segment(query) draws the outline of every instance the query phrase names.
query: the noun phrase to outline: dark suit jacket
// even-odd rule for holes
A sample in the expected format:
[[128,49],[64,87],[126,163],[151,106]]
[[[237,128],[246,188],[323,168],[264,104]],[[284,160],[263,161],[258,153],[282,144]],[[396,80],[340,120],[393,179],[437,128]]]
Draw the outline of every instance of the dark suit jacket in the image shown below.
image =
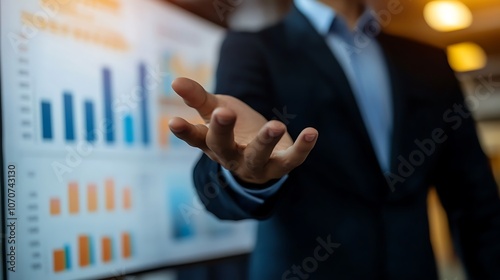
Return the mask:
[[194,180],[199,195],[208,210],[222,220],[259,219],[257,244],[251,260],[251,279],[260,280],[291,279],[436,279],[437,273],[430,241],[426,202],[429,186],[436,186],[449,218],[457,247],[471,279],[500,279],[500,205],[498,192],[488,161],[479,144],[474,123],[468,111],[461,106],[464,102],[459,86],[443,51],[413,41],[384,34],[378,36],[389,66],[392,85],[394,109],[394,128],[392,140],[392,165],[390,175],[382,173],[346,77],[324,40],[296,8],[281,22],[258,33],[229,32],[222,46],[217,76],[217,93],[232,95],[244,101],[269,119],[277,118],[285,123],[292,137],[297,137],[302,129],[309,126],[317,128],[320,135],[316,146],[304,164],[292,172],[280,191],[256,209],[249,208],[238,194],[228,187],[221,174],[219,165],[203,155],[194,169]]

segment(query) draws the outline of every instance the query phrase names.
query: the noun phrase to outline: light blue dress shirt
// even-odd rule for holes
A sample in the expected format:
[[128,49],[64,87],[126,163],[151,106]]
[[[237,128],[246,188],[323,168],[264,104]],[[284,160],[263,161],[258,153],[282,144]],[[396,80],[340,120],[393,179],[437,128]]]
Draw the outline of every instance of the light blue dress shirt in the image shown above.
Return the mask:
[[[334,10],[319,1],[311,0],[295,0],[295,5],[306,17],[319,34],[324,37],[325,41],[344,71],[351,87],[368,133],[382,172],[388,172],[390,168],[390,151],[393,119],[390,77],[383,52],[379,44],[374,37],[380,26],[375,20],[371,10],[366,10],[364,14],[360,17],[354,30],[350,30],[344,19],[337,15]],[[271,187],[261,190],[251,190],[239,185],[228,170],[221,169],[231,188],[248,199],[248,205],[257,207],[263,203],[265,198],[269,197],[277,192],[288,176],[285,176]]]

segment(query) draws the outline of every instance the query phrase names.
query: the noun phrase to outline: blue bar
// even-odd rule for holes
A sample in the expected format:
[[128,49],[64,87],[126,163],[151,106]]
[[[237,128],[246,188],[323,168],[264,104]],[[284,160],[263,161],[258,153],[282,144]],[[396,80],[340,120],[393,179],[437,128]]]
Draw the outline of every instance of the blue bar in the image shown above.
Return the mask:
[[95,131],[95,125],[94,108],[94,104],[90,101],[85,101],[84,105],[85,117],[86,121],[85,125],[86,129],[86,140],[89,142],[94,142],[96,138]]
[[141,126],[142,124],[142,141],[144,145],[148,145],[150,141],[149,128],[149,121],[147,107],[148,100],[147,98],[148,93],[146,89],[146,67],[142,62],[139,67],[140,77],[140,103],[141,101],[140,108],[142,121]]
[[133,119],[131,115],[129,114],[124,117],[124,128],[125,134],[124,132],[125,141],[127,144],[131,144],[134,142],[133,123]]
[[90,265],[95,264],[95,255],[93,239],[92,237],[88,236],[89,242],[89,251]]
[[71,260],[70,249],[69,245],[65,245],[64,248],[65,255],[65,259],[66,269],[70,269],[71,267]]
[[47,101],[42,101],[41,104],[42,127],[42,138],[45,139],[52,139],[53,137],[52,127],[52,123],[51,104]]
[[112,92],[111,77],[111,73],[109,69],[105,68],[103,70],[103,84],[104,106],[105,130],[105,140],[109,143],[113,143],[115,139],[114,130],[114,121],[112,105]]
[[173,216],[171,220],[172,224],[172,237],[177,240],[191,238],[195,235],[195,231],[193,226],[189,222],[183,212],[182,205],[187,205],[191,199],[189,191],[185,187],[185,181],[180,178],[171,178],[168,183],[172,183],[175,187],[170,190],[168,194],[168,198],[170,210]]
[[66,140],[70,141],[75,140],[75,132],[74,119],[73,100],[73,96],[69,93],[64,93],[63,98],[64,109],[65,127],[65,136]]
[[[163,81],[162,79],[163,85],[163,94],[166,96],[170,96],[174,93],[172,88],[171,85],[173,81],[173,75],[169,74],[165,76],[163,76]],[[172,55],[168,52],[167,52],[163,55],[162,62],[163,60],[162,71],[169,71],[163,69],[170,69],[170,64],[172,59]]]

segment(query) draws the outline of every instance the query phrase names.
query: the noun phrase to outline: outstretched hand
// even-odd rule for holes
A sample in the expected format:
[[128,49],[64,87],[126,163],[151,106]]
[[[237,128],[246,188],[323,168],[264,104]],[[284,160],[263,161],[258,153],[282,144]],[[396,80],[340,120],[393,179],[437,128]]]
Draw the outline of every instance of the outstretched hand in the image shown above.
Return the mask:
[[187,105],[197,110],[206,124],[194,125],[181,118],[173,118],[169,124],[170,130],[178,137],[191,146],[201,149],[208,157],[217,162],[230,171],[241,180],[249,183],[262,184],[274,179],[280,178],[304,162],[310,152],[313,148],[318,137],[318,132],[313,128],[305,128],[294,142],[286,130],[286,125],[276,120],[268,121],[259,113],[238,99],[227,95],[215,95],[207,93],[197,82],[186,78],[177,78],[172,84],[172,88],[181,97]]

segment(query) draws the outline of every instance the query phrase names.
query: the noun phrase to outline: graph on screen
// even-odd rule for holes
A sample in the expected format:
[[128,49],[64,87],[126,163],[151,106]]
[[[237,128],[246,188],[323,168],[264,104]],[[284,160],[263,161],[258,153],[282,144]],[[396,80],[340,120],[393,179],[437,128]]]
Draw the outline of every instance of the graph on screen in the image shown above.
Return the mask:
[[[40,114],[39,118],[41,121],[40,131],[41,137],[44,141],[51,141],[57,134],[66,141],[75,141],[78,133],[84,140],[91,143],[97,140],[97,135],[102,135],[104,141],[108,144],[113,144],[117,141],[121,141],[131,146],[137,142],[145,146],[151,144],[150,127],[150,122],[148,108],[148,93],[145,86],[146,74],[146,66],[141,63],[137,68],[137,73],[139,88],[139,109],[136,115],[131,112],[124,112],[119,119],[114,117],[113,98],[112,73],[108,68],[101,69],[102,77],[102,94],[101,99],[103,116],[102,120],[96,119],[96,110],[95,101],[90,98],[86,98],[79,104],[75,104],[73,90],[61,91],[62,108],[60,108],[64,117],[60,126],[63,130],[56,134],[53,130],[57,127],[53,123],[54,118],[52,107],[53,101],[47,98],[40,99]],[[75,116],[75,106],[81,106],[82,110],[82,116]],[[116,139],[115,132],[118,128],[122,130],[123,139]],[[83,124],[83,131],[76,131],[76,122],[80,120]],[[99,128],[96,123],[100,124]]]
[[253,244],[253,224],[248,222],[222,222],[207,213],[193,187],[191,172],[199,153],[178,139],[169,131],[168,122],[176,115],[195,123],[203,122],[193,109],[188,109],[180,98],[173,93],[169,85],[175,77],[186,76],[197,80],[211,91],[219,44],[223,35],[222,30],[199,20],[165,3],[153,0],[62,1],[52,5],[47,1],[30,0],[1,2],[2,50],[1,54],[3,143],[4,162],[14,167],[17,173],[16,197],[17,207],[10,217],[18,220],[15,249],[17,271],[8,270],[8,279],[75,279],[119,276],[131,272],[225,256],[249,251]]

